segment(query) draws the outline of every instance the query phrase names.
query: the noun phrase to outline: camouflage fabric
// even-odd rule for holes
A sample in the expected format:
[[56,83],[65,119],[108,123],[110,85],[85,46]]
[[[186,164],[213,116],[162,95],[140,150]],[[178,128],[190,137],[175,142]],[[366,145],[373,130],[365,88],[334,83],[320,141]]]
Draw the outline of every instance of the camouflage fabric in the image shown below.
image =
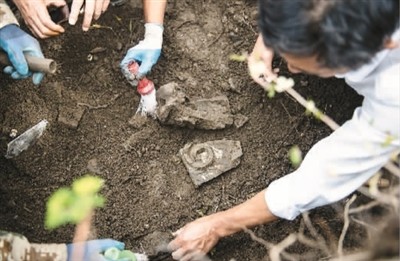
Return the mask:
[[13,13],[5,1],[6,0],[0,0],[0,29],[5,26],[9,24],[15,24],[19,25],[17,20]]
[[63,261],[67,260],[67,248],[65,244],[32,244],[23,236],[19,234],[0,231],[0,260],[3,261]]

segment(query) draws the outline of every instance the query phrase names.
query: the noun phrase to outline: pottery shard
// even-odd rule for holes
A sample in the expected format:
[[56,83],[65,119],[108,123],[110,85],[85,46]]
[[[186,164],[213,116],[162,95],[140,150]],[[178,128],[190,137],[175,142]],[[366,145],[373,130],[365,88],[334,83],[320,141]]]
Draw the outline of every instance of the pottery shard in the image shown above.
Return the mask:
[[221,129],[230,126],[234,123],[234,115],[232,115],[229,102],[227,97],[222,95],[207,99],[206,98],[190,99],[186,94],[181,91],[176,83],[169,83],[159,88],[157,92],[158,108],[157,114],[160,121],[165,124],[170,125],[174,125],[182,127],[187,127],[201,129],[212,129],[210,130]]
[[240,141],[226,140],[218,140],[214,141],[210,141],[203,143],[196,144],[190,143],[186,144],[180,151],[180,155],[184,164],[187,169],[192,180],[196,187],[210,180],[215,178],[223,173],[236,167],[240,164],[240,159],[243,153],[242,152]]

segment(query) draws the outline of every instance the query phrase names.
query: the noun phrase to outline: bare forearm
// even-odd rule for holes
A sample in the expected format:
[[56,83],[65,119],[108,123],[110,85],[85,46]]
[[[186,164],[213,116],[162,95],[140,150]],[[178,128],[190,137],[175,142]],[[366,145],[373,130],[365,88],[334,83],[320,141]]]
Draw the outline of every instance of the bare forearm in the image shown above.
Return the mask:
[[262,191],[254,196],[254,197],[241,204],[237,206],[222,212],[216,214],[221,223],[219,234],[224,237],[235,233],[245,228],[249,228],[253,227],[257,225],[268,223],[277,219],[269,210],[264,197],[265,191]]
[[143,0],[144,14],[146,24],[147,23],[152,23],[163,24],[165,11],[167,3],[167,0]]

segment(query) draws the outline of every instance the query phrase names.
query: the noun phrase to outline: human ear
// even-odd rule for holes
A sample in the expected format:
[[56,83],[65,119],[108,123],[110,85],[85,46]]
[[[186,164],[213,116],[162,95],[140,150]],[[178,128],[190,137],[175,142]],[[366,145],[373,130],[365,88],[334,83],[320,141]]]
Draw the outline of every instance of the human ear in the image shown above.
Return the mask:
[[383,48],[388,49],[392,49],[400,47],[400,30],[399,28],[390,36],[388,35],[384,38],[383,43]]
[[389,38],[384,41],[384,45],[383,45],[385,49],[392,49],[396,48],[400,46],[400,42],[398,41],[394,41],[393,39]]

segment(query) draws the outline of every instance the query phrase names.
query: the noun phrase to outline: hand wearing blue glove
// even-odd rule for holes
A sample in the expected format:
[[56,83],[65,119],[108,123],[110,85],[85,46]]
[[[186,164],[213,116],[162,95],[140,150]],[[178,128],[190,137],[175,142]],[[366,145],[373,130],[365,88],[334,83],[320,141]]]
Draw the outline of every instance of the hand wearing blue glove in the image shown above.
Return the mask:
[[[141,79],[151,70],[152,66],[156,64],[160,56],[161,52],[163,37],[163,26],[159,24],[151,23],[145,23],[145,35],[144,40],[140,41],[139,44],[129,49],[127,53],[121,62],[120,65],[122,72],[127,79],[131,84],[135,85],[137,79]],[[136,62],[140,64],[138,72],[135,76],[129,71],[128,66],[131,62]]]
[[121,242],[115,240],[109,239],[101,239],[99,240],[93,240],[85,242],[79,243],[67,244],[67,252],[68,256],[67,261],[74,261],[73,258],[73,252],[75,247],[82,247],[83,245],[84,250],[84,254],[83,261],[103,261],[108,260],[100,254],[102,253],[109,248],[114,247],[120,250],[124,250],[125,244]]
[[32,56],[40,57],[44,57],[39,44],[37,40],[21,29],[17,25],[13,24],[9,24],[0,29],[0,49],[3,49],[7,54],[12,66],[8,66],[4,68],[4,72],[11,75],[12,79],[23,79],[28,77],[32,75],[33,83],[36,85],[40,84],[45,74],[41,72],[33,72],[29,71],[28,65],[24,56],[24,54],[28,54]]

